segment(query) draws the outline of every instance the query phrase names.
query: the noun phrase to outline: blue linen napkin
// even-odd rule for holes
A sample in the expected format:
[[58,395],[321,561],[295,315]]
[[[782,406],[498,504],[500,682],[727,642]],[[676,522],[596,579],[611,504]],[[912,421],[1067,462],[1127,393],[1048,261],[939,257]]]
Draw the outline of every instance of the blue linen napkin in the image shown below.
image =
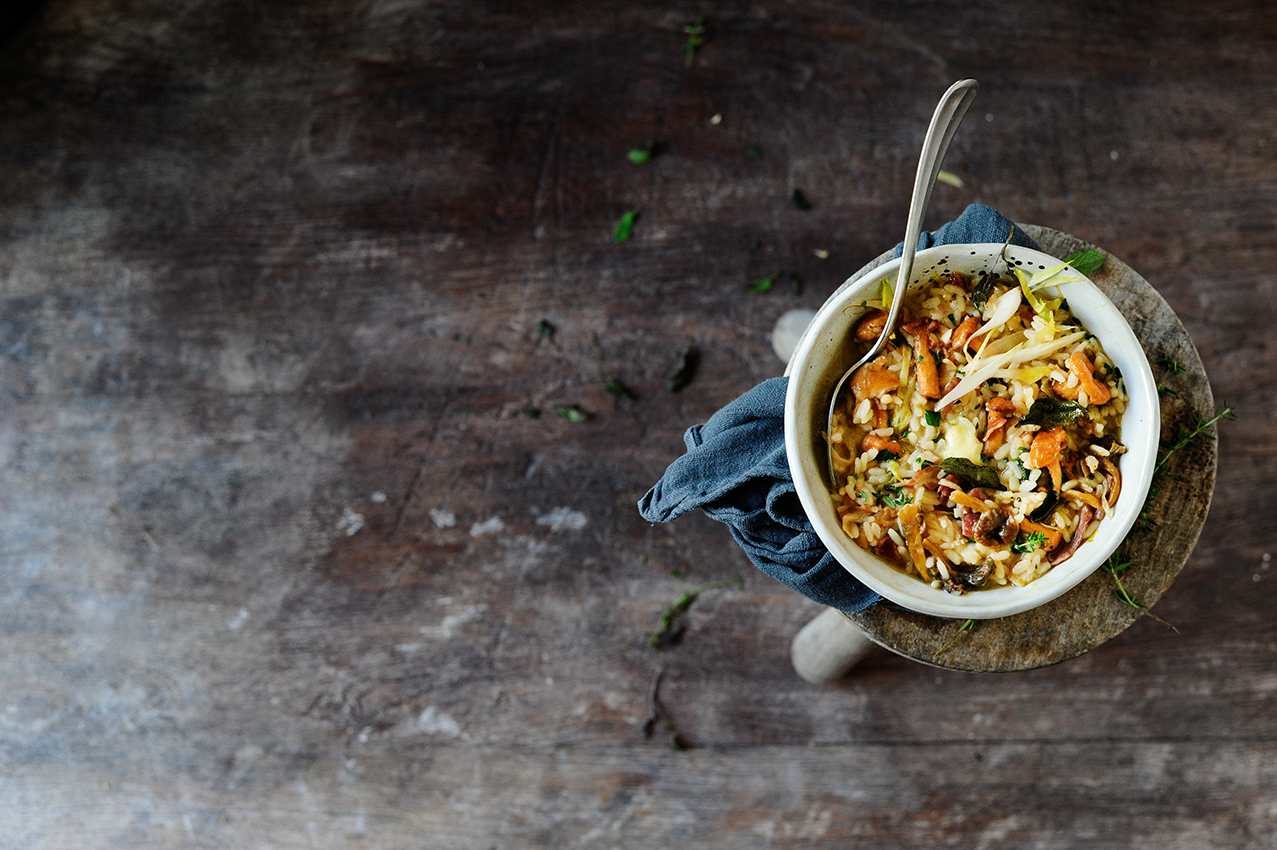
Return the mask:
[[[638,503],[639,512],[651,522],[667,522],[697,507],[728,526],[733,537],[760,570],[812,600],[845,611],[860,612],[881,601],[881,597],[849,574],[823,546],[801,506],[790,472],[784,444],[784,405],[788,378],[766,380],[714,414],[706,423],[689,428],[684,437],[688,452],[670,464],[663,476]],[[1004,242],[1013,224],[988,206],[972,204],[956,219],[933,232],[920,235],[919,250],[945,244]],[[1012,233],[1012,244],[1037,249],[1037,245],[1018,229]],[[895,248],[897,258],[902,251],[902,243]]]

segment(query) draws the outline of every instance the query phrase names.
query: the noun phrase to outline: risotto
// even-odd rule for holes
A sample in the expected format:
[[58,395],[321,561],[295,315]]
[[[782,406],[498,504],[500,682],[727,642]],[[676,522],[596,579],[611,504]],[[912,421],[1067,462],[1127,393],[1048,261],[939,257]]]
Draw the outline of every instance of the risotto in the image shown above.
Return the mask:
[[[859,369],[849,382],[828,437],[834,460],[836,505],[844,532],[863,548],[938,589],[956,593],[1009,585],[1024,586],[1069,558],[1093,534],[1120,494],[1120,422],[1127,400],[1121,376],[1096,339],[1076,320],[1054,286],[1075,278],[1072,268],[1063,265],[1030,274],[1016,266],[1010,275],[941,273],[906,293],[899,324],[883,354]],[[885,324],[891,286],[884,280],[882,299],[861,304],[867,311],[855,329],[857,338],[875,340]]]

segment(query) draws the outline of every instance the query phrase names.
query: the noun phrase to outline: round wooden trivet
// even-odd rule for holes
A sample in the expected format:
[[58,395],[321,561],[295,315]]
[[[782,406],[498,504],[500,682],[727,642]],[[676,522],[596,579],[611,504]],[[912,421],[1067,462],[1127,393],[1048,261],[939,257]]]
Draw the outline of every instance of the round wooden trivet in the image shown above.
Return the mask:
[[[862,613],[845,615],[877,644],[912,659],[940,667],[977,672],[1001,672],[1034,669],[1063,661],[1091,650],[1123,631],[1145,613],[1117,599],[1114,577],[1100,569],[1070,592],[1031,611],[1000,619],[977,621],[964,630],[964,622],[919,614],[879,604]],[[1150,501],[1147,524],[1132,531],[1119,550],[1134,563],[1120,578],[1130,595],[1150,608],[1173,583],[1197,542],[1208,511],[1215,480],[1217,455],[1214,429],[1174,455],[1165,468],[1164,486]],[[1106,258],[1099,270],[1089,276],[1123,313],[1143,347],[1158,381],[1175,391],[1162,396],[1162,430],[1164,443],[1177,433],[1189,431],[1197,419],[1214,416],[1214,401],[1200,357],[1175,313],[1147,281],[1115,257],[1099,248]],[[1035,225],[1018,225],[1048,253],[1061,258],[1079,250],[1097,247],[1067,234]],[[862,272],[889,260],[890,251],[866,265]],[[1184,371],[1171,375],[1170,361],[1183,365]]]

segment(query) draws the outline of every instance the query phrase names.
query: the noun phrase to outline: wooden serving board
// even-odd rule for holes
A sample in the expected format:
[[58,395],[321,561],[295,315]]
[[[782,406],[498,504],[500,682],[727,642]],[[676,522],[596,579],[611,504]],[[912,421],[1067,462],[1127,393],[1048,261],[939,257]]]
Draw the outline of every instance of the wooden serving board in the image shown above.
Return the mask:
[[[1000,619],[979,621],[964,630],[964,621],[939,618],[879,605],[859,614],[845,614],[877,644],[912,659],[940,667],[977,672],[1023,671],[1054,664],[1087,652],[1122,632],[1145,613],[1118,599],[1114,577],[1101,569],[1065,595],[1030,611]],[[1146,607],[1152,607],[1176,579],[1196,544],[1208,512],[1215,481],[1217,452],[1214,429],[1175,454],[1168,463],[1161,492],[1151,499],[1147,527],[1133,529],[1120,549],[1134,564],[1120,579],[1128,592]],[[1098,248],[1106,256],[1103,266],[1089,277],[1121,310],[1143,346],[1158,380],[1175,391],[1162,396],[1162,442],[1181,431],[1188,431],[1199,417],[1208,419],[1215,413],[1214,401],[1201,359],[1176,314],[1147,281],[1117,258]],[[1065,233],[1034,225],[1019,225],[1048,253],[1060,258],[1094,246]],[[865,266],[862,273],[889,260],[889,251]],[[1167,364],[1171,359],[1183,365],[1185,371],[1172,375]]]

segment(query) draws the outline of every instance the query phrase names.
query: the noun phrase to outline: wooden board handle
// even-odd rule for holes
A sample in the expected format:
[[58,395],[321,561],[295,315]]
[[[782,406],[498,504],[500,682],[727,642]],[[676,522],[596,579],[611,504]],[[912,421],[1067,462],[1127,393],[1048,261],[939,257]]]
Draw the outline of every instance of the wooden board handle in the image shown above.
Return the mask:
[[791,645],[791,660],[795,670],[805,681],[815,684],[827,684],[844,676],[867,654],[874,644],[841,612],[833,608],[826,608],[795,635]]

